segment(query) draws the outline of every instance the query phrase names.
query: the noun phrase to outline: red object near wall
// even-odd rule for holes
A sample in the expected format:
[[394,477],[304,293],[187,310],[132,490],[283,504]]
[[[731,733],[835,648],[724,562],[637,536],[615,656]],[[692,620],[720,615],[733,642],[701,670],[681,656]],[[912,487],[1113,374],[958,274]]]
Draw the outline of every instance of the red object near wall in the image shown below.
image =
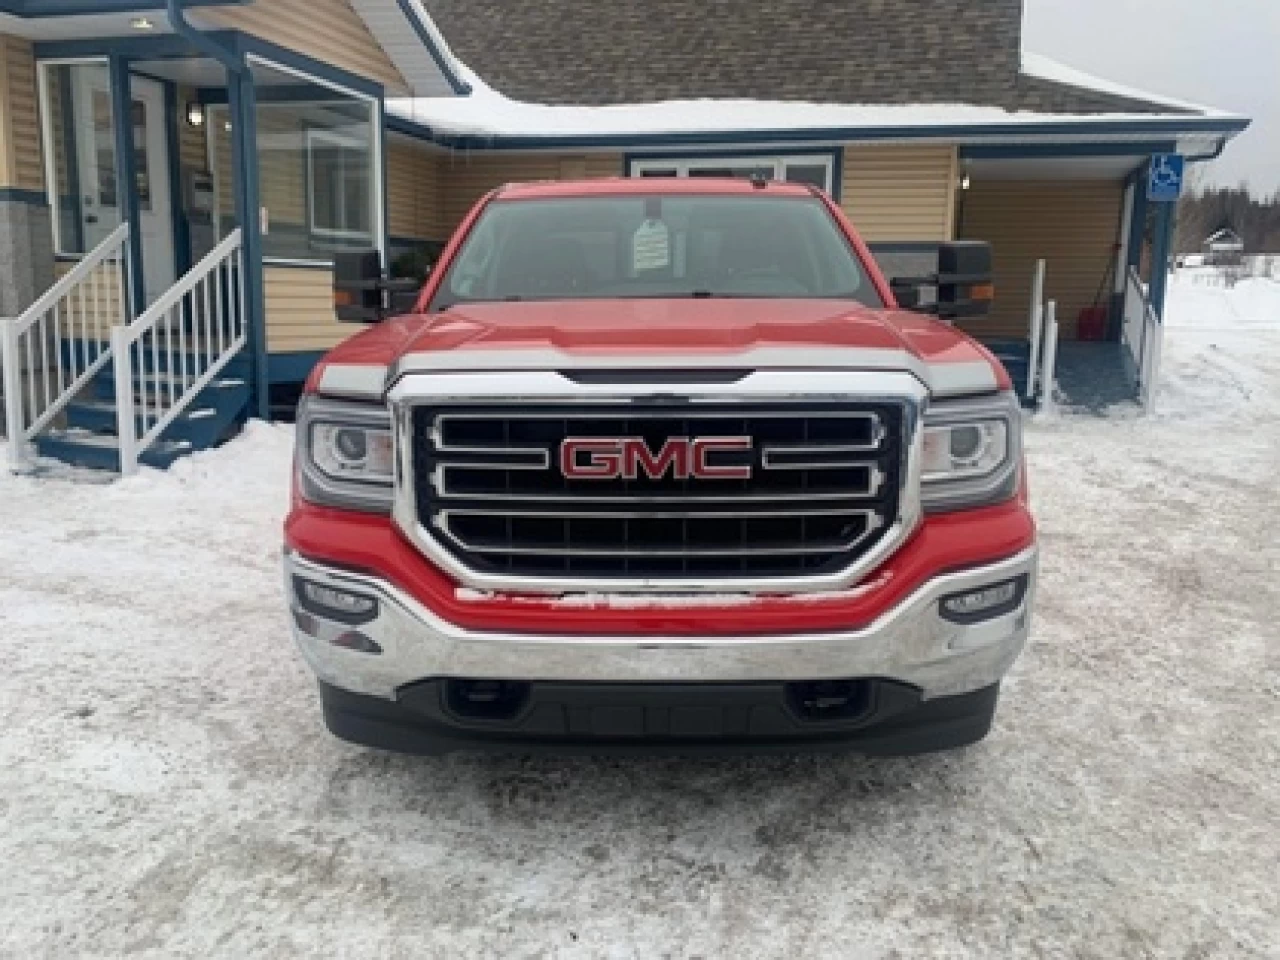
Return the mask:
[[1079,314],[1077,326],[1077,339],[1084,341],[1100,341],[1105,338],[1108,315],[1107,306],[1090,306],[1082,309]]

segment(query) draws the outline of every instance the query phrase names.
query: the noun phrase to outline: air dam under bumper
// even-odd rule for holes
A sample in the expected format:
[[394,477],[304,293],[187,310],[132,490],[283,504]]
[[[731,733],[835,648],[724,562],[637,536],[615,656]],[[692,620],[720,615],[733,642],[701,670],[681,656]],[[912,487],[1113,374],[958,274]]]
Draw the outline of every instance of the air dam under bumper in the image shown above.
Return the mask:
[[[292,604],[294,634],[303,654],[324,685],[393,702],[412,684],[437,679],[549,681],[609,684],[769,683],[880,678],[915,688],[924,700],[970,693],[995,685],[1011,666],[1027,640],[1038,556],[1033,546],[1007,559],[933,577],[864,627],[840,631],[741,636],[590,636],[477,632],[443,620],[406,593],[380,578],[314,562],[290,550],[285,553],[286,590]],[[1026,586],[1012,609],[996,608],[992,617],[961,623],[942,617],[940,600],[1004,582],[1024,577]],[[314,603],[304,607],[296,592],[299,579],[376,600],[376,615],[359,625],[318,616]]]

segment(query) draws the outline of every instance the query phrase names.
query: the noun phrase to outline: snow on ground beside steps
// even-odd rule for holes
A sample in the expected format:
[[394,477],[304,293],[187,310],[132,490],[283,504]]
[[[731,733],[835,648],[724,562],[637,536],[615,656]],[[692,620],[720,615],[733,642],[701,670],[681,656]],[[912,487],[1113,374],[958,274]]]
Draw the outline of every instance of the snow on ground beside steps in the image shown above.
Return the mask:
[[992,737],[959,754],[890,761],[830,757],[631,760],[395,757],[343,746],[323,732],[309,678],[287,637],[278,568],[279,523],[287,507],[292,430],[256,424],[232,444],[110,486],[0,476],[0,929],[0,957],[739,956],[863,957],[926,956],[1267,957],[1280,945],[1275,869],[1280,860],[1280,588],[1280,492],[1280,322],[1280,297],[1246,317],[1236,310],[1249,291],[1205,292],[1175,281],[1157,416],[1059,417],[1030,422],[1026,441],[1044,554],[1033,643],[1009,679]]

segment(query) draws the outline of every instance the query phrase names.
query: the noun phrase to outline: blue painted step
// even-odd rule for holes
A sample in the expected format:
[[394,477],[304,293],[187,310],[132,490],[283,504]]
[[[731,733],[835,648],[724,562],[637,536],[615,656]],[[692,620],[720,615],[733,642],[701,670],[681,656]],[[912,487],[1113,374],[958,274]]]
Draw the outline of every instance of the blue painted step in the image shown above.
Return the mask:
[[[143,464],[162,469],[189,452],[212,447],[235,432],[246,417],[250,392],[247,379],[249,360],[241,350],[214,379],[191,398],[182,412],[138,458]],[[81,395],[66,407],[65,428],[48,432],[36,440],[38,454],[78,466],[115,471],[121,469],[117,436],[115,364],[108,362],[94,377]],[[142,367],[132,378],[136,433],[139,438],[156,423],[156,410],[164,411],[170,404],[170,384],[174,396],[182,394],[183,384],[194,382],[195,358],[188,354],[184,372],[182,355],[161,348],[153,355],[149,350],[141,359]],[[63,358],[80,370],[91,361],[93,345],[77,346],[63,342]]]
[[[118,444],[118,439],[114,436],[77,430],[52,431],[37,438],[36,445],[39,456],[52,458],[75,466],[119,472],[121,468]],[[180,457],[193,451],[193,446],[188,442],[158,441],[139,456],[139,462],[160,469],[165,469]]]

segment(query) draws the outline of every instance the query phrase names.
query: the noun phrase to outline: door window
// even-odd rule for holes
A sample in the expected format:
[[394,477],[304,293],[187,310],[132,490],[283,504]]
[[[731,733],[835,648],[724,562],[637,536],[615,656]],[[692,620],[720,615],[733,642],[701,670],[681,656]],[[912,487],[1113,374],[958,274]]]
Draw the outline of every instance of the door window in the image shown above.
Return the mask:
[[42,126],[47,171],[46,182],[52,185],[50,200],[53,210],[55,252],[66,255],[83,255],[120,223],[113,114],[108,72],[105,62],[79,62],[70,64],[41,64]]

